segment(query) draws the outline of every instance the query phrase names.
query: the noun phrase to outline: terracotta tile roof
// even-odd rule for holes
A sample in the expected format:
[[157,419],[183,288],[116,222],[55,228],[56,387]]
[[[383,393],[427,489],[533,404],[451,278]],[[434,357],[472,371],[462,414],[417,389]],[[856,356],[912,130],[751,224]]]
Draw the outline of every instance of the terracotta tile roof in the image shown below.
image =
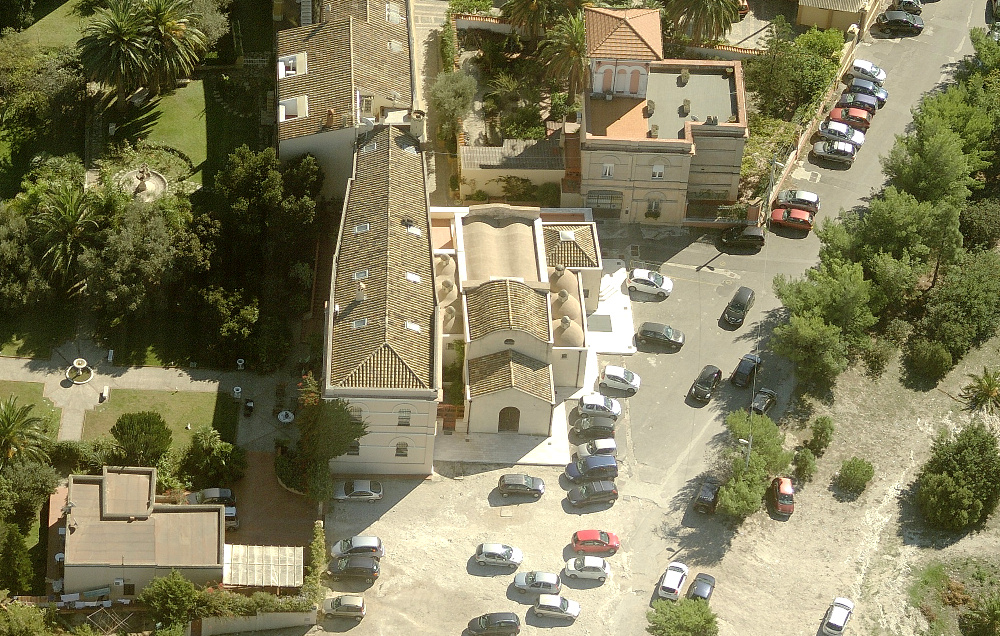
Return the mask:
[[856,13],[860,11],[869,4],[868,0],[802,0],[801,4],[805,6],[851,13]]
[[585,7],[585,22],[588,57],[630,60],[663,60],[660,15],[658,9],[614,9],[591,7]]
[[468,360],[469,384],[470,395],[473,399],[478,396],[513,388],[550,403],[554,403],[552,374],[550,365],[513,350],[508,349],[477,358]]
[[[409,108],[412,100],[409,42],[405,17],[399,24],[387,21],[383,3],[368,10],[368,3],[356,0],[345,2],[338,0],[326,14],[326,22],[279,31],[277,35],[277,57],[306,53],[307,72],[278,79],[278,101],[307,95],[309,115],[278,123],[279,140],[283,140],[352,126],[356,108],[354,90],[379,97],[382,102],[393,102],[401,108]],[[331,109],[335,115],[327,122],[327,114]]]
[[589,223],[569,224],[543,224],[543,233],[547,266],[552,267],[560,264],[570,268],[591,268],[599,266],[599,258],[594,225]]
[[524,332],[544,342],[549,342],[549,319],[546,295],[521,282],[509,279],[503,279],[487,282],[466,293],[470,338],[474,340],[500,330],[512,330]]
[[[382,126],[361,140],[355,158],[355,172],[349,184],[334,269],[332,301],[340,310],[332,319],[329,385],[336,387],[433,389],[433,359],[435,298],[424,170],[416,140],[395,128]],[[364,300],[358,301],[359,282],[365,284]]]

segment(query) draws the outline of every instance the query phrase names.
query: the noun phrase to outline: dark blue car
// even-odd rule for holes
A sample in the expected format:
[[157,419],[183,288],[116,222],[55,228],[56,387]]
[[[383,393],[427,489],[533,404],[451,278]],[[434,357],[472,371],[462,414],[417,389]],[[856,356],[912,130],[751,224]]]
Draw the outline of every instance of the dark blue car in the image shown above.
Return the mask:
[[587,480],[615,479],[618,475],[618,466],[615,458],[610,456],[600,456],[596,455],[586,457],[567,465],[565,472],[568,479],[574,483],[578,483]]

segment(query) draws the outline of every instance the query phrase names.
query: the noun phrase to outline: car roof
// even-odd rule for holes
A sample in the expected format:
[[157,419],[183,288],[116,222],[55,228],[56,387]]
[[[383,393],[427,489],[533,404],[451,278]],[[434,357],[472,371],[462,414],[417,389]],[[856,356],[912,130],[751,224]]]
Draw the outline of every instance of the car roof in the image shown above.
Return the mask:
[[574,533],[578,541],[589,540],[596,540],[600,539],[601,530],[591,529],[586,530],[581,530]]
[[502,552],[511,547],[504,544],[496,543],[482,543],[481,546],[483,552]]
[[489,622],[512,621],[519,622],[519,618],[515,613],[509,612],[493,612],[485,615]]
[[648,269],[642,268],[636,268],[632,270],[632,278],[649,278],[653,271]]
[[377,566],[379,558],[371,555],[358,554],[351,555],[342,558],[348,559],[348,567],[371,567],[373,564]]
[[802,219],[811,220],[813,214],[807,211],[795,208],[791,208],[786,211],[789,217],[797,219]]
[[207,488],[200,491],[200,493],[203,499],[220,498],[232,498],[232,492],[230,489],[222,488]]
[[861,59],[855,59],[853,64],[856,68],[871,69],[876,68],[875,64],[867,60]]
[[719,368],[713,365],[706,365],[702,370],[699,375],[699,379],[707,379],[710,377],[715,375],[720,372]]
[[378,537],[372,536],[359,536],[350,537],[350,539],[352,546],[377,546],[381,545],[381,541]]
[[745,360],[757,363],[759,363],[762,361],[759,355],[752,353],[747,353],[742,356],[741,361]]
[[533,574],[534,581],[546,582],[552,584],[556,584],[559,582],[559,578],[556,574],[548,572],[540,571],[535,571],[531,573]]
[[848,107],[843,110],[847,110],[849,115],[854,116],[860,117],[864,119],[870,119],[872,114],[863,109],[857,108]]
[[359,595],[348,594],[346,595],[342,595],[327,600],[331,601],[336,598],[340,598],[342,606],[343,605],[363,606],[364,602],[363,596]]
[[579,422],[578,427],[585,428],[597,427],[604,428],[615,428],[616,423],[614,419],[607,415],[600,414],[584,416]]
[[609,438],[600,438],[602,439],[597,439],[587,442],[587,445],[593,445],[595,449],[606,448],[617,448],[616,440]]
[[848,92],[843,94],[845,96],[849,96],[852,102],[863,102],[867,103],[876,104],[877,100],[872,96],[867,94],[861,93],[852,92]]
[[533,478],[525,474],[506,474],[501,477],[504,483],[513,484],[529,484],[533,482]]
[[606,404],[607,397],[599,393],[588,393],[580,398],[581,403],[592,404]]
[[819,195],[810,191],[802,190],[787,190],[778,195],[781,197],[785,194],[784,198],[806,200],[815,202],[819,202]]
[[606,563],[605,559],[601,557],[591,555],[587,555],[582,557],[575,557],[573,560],[581,558],[583,559],[583,567],[594,567],[603,568]]
[[847,124],[833,120],[824,123],[828,129],[838,130],[844,133],[847,133],[849,128]]
[[786,477],[778,477],[778,489],[781,494],[794,494],[794,490],[791,479]]
[[856,77],[852,79],[851,85],[870,86],[868,87],[876,88],[876,85],[871,80],[864,78]]
[[745,226],[740,233],[741,235],[748,236],[764,236],[764,231],[762,227],[754,225],[749,226]]
[[703,581],[707,582],[713,586],[716,584],[716,580],[713,576],[706,573],[698,573],[695,578],[695,582]]
[[624,367],[615,365],[606,365],[604,369],[604,373],[609,374],[624,375],[625,369]]

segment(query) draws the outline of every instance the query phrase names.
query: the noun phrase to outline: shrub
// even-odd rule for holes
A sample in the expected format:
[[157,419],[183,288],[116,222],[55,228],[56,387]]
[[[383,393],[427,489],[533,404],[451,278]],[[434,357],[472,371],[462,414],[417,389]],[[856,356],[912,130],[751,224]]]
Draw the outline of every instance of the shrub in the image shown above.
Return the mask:
[[795,476],[798,481],[803,482],[808,482],[812,480],[816,470],[816,460],[812,451],[807,448],[803,448],[796,453],[794,461],[795,467]]
[[518,109],[512,112],[502,115],[498,127],[498,131],[503,139],[520,139],[539,140],[545,138],[546,130],[538,105],[529,105]]
[[551,208],[560,207],[561,201],[561,186],[557,183],[544,183],[538,186],[536,195],[541,207],[549,207]]
[[1000,451],[996,437],[980,422],[964,427],[952,440],[944,430],[934,442],[931,458],[926,462],[917,481],[919,506],[922,514],[929,523],[942,529],[957,530],[984,520],[994,511],[1000,498]]
[[814,421],[811,426],[812,437],[805,445],[815,457],[822,457],[826,449],[832,441],[835,428],[832,418],[828,416],[821,416]]
[[959,623],[960,633],[964,636],[996,636],[1000,627],[1000,593],[994,590],[985,592],[971,603],[969,608],[959,616]]
[[884,334],[887,339],[898,347],[901,347],[907,340],[912,332],[913,328],[909,322],[900,318],[892,318],[886,326]]
[[557,92],[550,95],[550,99],[549,120],[558,121],[576,109],[577,103],[568,103],[568,97],[567,93]]
[[945,376],[953,366],[952,355],[944,345],[938,342],[933,342],[921,337],[909,339],[906,350],[904,360],[909,370],[913,375],[931,380],[936,382]]
[[469,197],[470,199],[476,201],[489,201],[489,194],[485,191],[481,189],[476,189]]
[[698,599],[682,598],[675,602],[658,599],[653,601],[652,605],[653,609],[647,613],[648,626],[647,631],[654,636],[717,636],[719,631],[715,616],[708,603]]
[[874,468],[871,463],[866,460],[857,457],[853,457],[844,461],[838,474],[835,478],[835,483],[836,487],[849,493],[855,495],[859,495],[866,489],[867,485],[874,475]]
[[455,66],[455,59],[457,56],[457,49],[455,33],[452,27],[449,15],[442,27],[439,43],[441,60],[442,73],[453,73]]
[[322,521],[316,521],[314,527],[313,539],[309,547],[309,561],[306,567],[305,581],[302,590],[302,595],[316,603],[322,602],[325,594],[321,581],[321,577],[327,564],[327,552],[324,527]]
[[884,372],[888,365],[898,354],[898,347],[888,339],[880,338],[874,340],[866,347],[862,351],[862,357],[866,370],[866,375],[873,379],[879,378]]
[[449,11],[452,13],[466,13],[489,12],[493,5],[491,0],[449,0]]

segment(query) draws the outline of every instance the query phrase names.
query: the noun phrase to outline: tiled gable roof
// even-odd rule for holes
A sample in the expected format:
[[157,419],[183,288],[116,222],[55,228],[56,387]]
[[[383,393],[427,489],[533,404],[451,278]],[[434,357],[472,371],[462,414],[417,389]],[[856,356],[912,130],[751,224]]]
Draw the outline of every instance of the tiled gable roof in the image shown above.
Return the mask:
[[[434,293],[429,224],[423,166],[416,140],[395,128],[382,126],[360,142],[355,158],[355,173],[349,184],[335,264],[332,301],[339,310],[332,319],[329,385],[336,387],[428,389],[433,388]],[[364,283],[364,300],[358,300],[359,283]]]
[[614,9],[591,7],[585,7],[585,22],[588,57],[629,60],[662,60],[662,39],[659,10],[653,9]]
[[548,305],[545,294],[540,293],[524,283],[509,279],[504,279],[487,282],[467,292],[466,297],[470,338],[476,340],[497,331],[506,330],[522,331],[544,342],[549,341],[549,328]]
[[509,349],[468,360],[470,398],[513,388],[553,404],[553,383],[550,365],[513,350]]
[[856,13],[860,11],[868,4],[867,0],[802,0],[801,4],[805,6],[851,13]]
[[[587,222],[577,224],[543,224],[543,234],[546,257],[546,264],[550,267],[561,265],[572,268],[593,267],[598,267],[599,263],[597,248],[592,225]],[[572,240],[563,240],[564,233],[572,236]]]

